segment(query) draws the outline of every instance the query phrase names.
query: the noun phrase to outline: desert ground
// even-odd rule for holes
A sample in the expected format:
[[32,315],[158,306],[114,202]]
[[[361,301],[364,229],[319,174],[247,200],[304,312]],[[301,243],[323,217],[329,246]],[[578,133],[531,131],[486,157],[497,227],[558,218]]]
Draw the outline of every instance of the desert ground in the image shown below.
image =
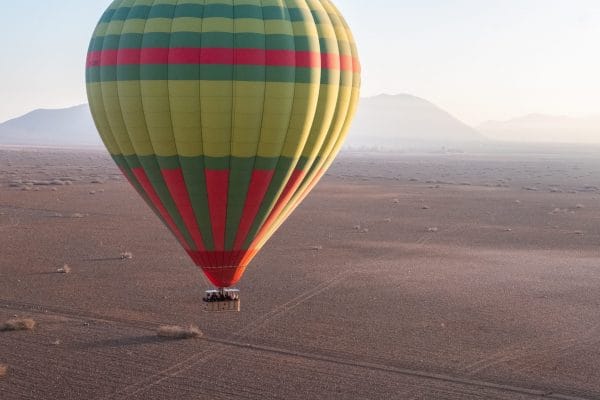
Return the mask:
[[[600,399],[600,151],[586,149],[567,155],[555,153],[473,154],[381,154],[347,153],[342,155],[319,186],[255,259],[239,286],[242,292],[242,313],[204,314],[201,299],[209,284],[172,237],[123,178],[106,154],[100,151],[1,148],[0,159],[0,322],[15,317],[32,318],[38,323],[34,331],[0,332],[0,363],[9,367],[0,381],[0,399],[535,399]],[[205,333],[201,339],[171,340],[156,336],[158,326],[195,324]],[[56,273],[67,263],[72,273]],[[120,259],[123,252],[131,252],[133,259]]]

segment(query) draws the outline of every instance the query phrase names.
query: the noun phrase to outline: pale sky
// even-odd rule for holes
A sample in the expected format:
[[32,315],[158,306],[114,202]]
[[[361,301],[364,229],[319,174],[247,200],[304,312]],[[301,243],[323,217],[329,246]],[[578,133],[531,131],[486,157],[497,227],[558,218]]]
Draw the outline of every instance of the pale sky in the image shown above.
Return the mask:
[[[541,113],[580,116],[600,114],[600,0],[334,0],[346,17],[356,36],[363,66],[363,97],[384,93],[409,93],[431,101],[467,123],[474,125],[490,119],[506,119],[530,113]],[[65,107],[85,102],[84,64],[88,41],[97,20],[110,1],[106,0],[46,0],[5,3],[0,14],[0,47],[2,51],[0,66],[0,121],[23,114],[33,109]]]

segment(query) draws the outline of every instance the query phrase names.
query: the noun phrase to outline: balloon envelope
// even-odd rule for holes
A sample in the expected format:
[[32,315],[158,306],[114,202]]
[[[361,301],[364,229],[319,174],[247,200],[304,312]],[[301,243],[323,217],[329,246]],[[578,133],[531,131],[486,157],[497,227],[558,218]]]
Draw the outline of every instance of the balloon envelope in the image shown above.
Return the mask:
[[86,67],[86,81],[90,107],[98,130],[109,152],[129,181],[172,232],[190,256],[216,287],[228,287],[236,283],[253,257],[320,179],[340,149],[357,105],[360,85],[360,68],[355,44],[346,22],[329,0],[115,0],[102,17],[91,40]]

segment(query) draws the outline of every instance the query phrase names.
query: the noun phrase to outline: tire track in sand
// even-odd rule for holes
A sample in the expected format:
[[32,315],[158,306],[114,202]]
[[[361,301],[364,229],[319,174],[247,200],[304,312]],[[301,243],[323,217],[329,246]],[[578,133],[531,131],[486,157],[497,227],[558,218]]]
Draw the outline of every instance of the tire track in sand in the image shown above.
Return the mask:
[[[116,399],[124,399],[144,392],[170,378],[175,377],[187,371],[192,368],[207,362],[230,351],[230,347],[215,341],[213,347],[201,352],[196,353],[185,359],[142,380],[127,386],[108,396],[102,398],[101,400]],[[347,277],[352,271],[347,270],[338,274],[331,279],[324,282],[302,293],[290,300],[277,306],[269,312],[258,318],[233,334],[235,336],[243,339],[260,329],[273,320],[283,315],[296,307],[336,285]]]

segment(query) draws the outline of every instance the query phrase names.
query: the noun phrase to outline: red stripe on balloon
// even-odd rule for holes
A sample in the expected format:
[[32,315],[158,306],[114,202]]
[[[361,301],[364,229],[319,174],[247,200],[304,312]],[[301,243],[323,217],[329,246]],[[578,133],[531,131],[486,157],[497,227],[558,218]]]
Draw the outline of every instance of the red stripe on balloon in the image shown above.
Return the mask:
[[123,65],[156,64],[173,64],[246,65],[296,67],[334,69],[351,70],[358,72],[359,68],[358,61],[350,56],[342,56],[338,54],[323,53],[306,51],[276,50],[232,48],[143,48],[139,49],[123,49],[96,51],[88,53],[86,67]]
[[238,249],[242,247],[245,241],[267,191],[275,171],[273,170],[254,170],[251,179],[241,219],[234,244],[234,248]]
[[[213,285],[220,288],[225,288],[230,287],[240,280],[245,270],[246,266],[239,265],[239,262],[232,265],[226,265],[222,266],[214,265],[208,265],[205,263],[207,259],[215,258],[217,252],[202,252],[188,251],[189,255],[199,268],[200,267]],[[224,254],[224,258],[232,260],[241,260],[242,257],[246,255],[246,252],[239,252],[234,251],[230,252],[220,252]]]
[[342,66],[346,66],[347,68],[347,65],[342,63],[342,57],[344,57],[337,54],[322,53],[321,56],[321,67],[324,69],[330,69],[339,70]]
[[361,71],[361,67],[360,62],[358,58],[353,58],[352,61],[352,68],[353,72],[358,73],[362,72]]
[[[191,250],[187,250],[187,252],[194,261],[199,267],[212,268],[223,268],[240,267],[243,256],[250,250],[240,250],[218,251],[209,251],[205,250],[201,251]],[[208,265],[207,261],[211,259],[219,258],[223,258],[224,262],[216,264]]]
[[322,168],[316,172],[312,178],[304,188],[300,196],[295,199],[292,205],[294,207],[303,202],[306,197],[310,194],[316,185],[317,185],[324,175],[327,170]]
[[339,69],[346,71],[360,72],[361,66],[360,68],[360,63],[358,59],[351,56],[347,56],[341,55],[339,57],[339,65],[340,63]]
[[206,249],[202,238],[200,232],[195,213],[191,203],[185,180],[181,169],[176,169],[172,170],[162,170],[162,175],[185,225],[198,249],[198,250],[202,251]]
[[133,173],[145,192],[150,200],[154,205],[165,222],[186,250],[190,249],[185,239],[182,234],[178,229],[172,218],[164,206],[145,172],[142,168],[132,168]]
[[306,170],[294,170],[281,195],[277,201],[275,206],[264,223],[254,241],[255,242],[259,241],[264,236],[275,220],[280,214],[298,188],[306,174]]
[[214,254],[214,265],[224,265],[224,254],[220,254],[224,249],[225,236],[226,218],[228,198],[229,178],[229,170],[205,170],[206,182],[206,186],[208,197],[209,208],[215,248],[218,252]]

